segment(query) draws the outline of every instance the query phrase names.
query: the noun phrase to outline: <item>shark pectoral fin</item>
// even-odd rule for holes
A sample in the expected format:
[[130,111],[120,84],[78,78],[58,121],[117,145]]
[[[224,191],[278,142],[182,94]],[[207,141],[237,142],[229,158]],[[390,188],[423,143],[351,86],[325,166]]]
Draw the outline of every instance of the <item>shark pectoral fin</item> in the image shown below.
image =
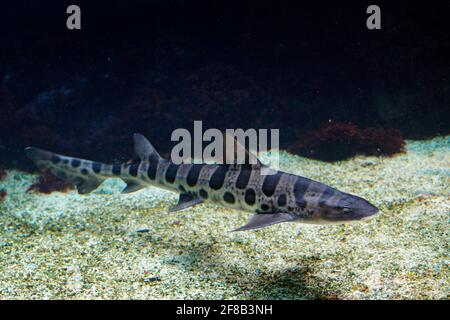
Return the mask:
[[173,207],[169,209],[169,212],[174,212],[182,210],[192,206],[194,206],[203,202],[203,199],[202,199],[196,195],[195,195],[188,193],[181,193],[179,199],[178,204]]
[[249,222],[245,225],[232,231],[232,232],[249,230],[261,228],[275,224],[286,222],[295,221],[295,216],[290,213],[279,212],[281,213],[262,213],[253,215],[249,220]]
[[127,184],[127,186],[123,189],[121,193],[129,193],[134,192],[146,187],[147,186],[138,183],[134,181],[129,180],[124,182],[128,183]]

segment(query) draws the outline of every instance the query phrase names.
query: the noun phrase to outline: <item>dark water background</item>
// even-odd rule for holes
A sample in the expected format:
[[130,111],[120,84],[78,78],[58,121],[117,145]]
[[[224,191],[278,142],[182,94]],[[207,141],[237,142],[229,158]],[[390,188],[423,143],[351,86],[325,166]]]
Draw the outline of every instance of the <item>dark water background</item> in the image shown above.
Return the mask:
[[[171,131],[182,126],[192,130],[193,120],[202,120],[205,128],[280,128],[280,146],[300,154],[330,160],[341,159],[359,152],[390,154],[401,150],[403,138],[421,139],[450,133],[450,6],[448,1],[419,2],[401,1],[375,2],[381,7],[382,29],[371,31],[366,28],[366,9],[373,1],[338,2],[324,1],[296,4],[284,1],[127,1],[15,1],[2,4],[0,15],[0,168],[35,169],[22,153],[24,146],[32,145],[72,155],[106,161],[125,159],[131,155],[131,133],[143,132],[163,154],[171,150]],[[82,31],[66,30],[66,7],[74,2],[82,8]]]

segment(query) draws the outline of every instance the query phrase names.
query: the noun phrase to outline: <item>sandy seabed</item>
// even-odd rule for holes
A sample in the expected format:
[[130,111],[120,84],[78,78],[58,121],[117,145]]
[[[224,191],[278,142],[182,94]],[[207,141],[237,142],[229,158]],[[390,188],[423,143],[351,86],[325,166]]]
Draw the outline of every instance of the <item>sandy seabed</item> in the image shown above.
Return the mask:
[[[377,157],[359,157],[331,164],[307,159],[281,152],[280,159],[282,170],[317,180],[367,199],[381,209],[380,214],[368,223],[320,226],[295,224],[282,224],[251,232],[233,233],[227,232],[244,224],[251,214],[227,209],[210,204],[203,204],[181,212],[167,213],[167,209],[177,201],[177,195],[152,187],[127,195],[119,194],[125,183],[115,179],[107,180],[99,189],[88,195],[78,195],[76,191],[46,195],[25,191],[38,176],[10,170],[6,180],[0,182],[0,189],[6,189],[8,194],[0,205],[0,299],[448,299],[450,290],[449,220],[450,216],[450,136],[426,141],[407,141],[407,152],[389,158]],[[260,159],[269,165],[272,158],[269,152]]]

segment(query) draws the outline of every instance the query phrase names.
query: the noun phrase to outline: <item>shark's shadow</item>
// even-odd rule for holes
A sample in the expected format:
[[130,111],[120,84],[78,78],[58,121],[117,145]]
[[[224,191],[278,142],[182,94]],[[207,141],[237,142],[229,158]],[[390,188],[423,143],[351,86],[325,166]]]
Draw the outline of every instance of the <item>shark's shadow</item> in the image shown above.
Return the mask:
[[[274,299],[278,300],[285,299],[290,299],[294,300],[303,299],[339,299],[341,293],[331,281],[320,280],[313,276],[314,265],[319,263],[317,259],[297,257],[293,268],[292,263],[284,269],[275,271],[269,270],[244,270],[241,265],[229,265],[225,268],[223,262],[224,256],[214,243],[174,243],[174,246],[165,243],[180,254],[165,260],[165,263],[176,265],[188,272],[199,273],[203,275],[207,275],[213,273],[220,276],[214,280],[224,281],[230,286],[235,287],[236,294],[242,295],[247,299]],[[152,241],[151,236],[147,240]]]
[[288,268],[278,271],[266,271],[257,276],[257,281],[253,278],[249,279],[243,277],[236,279],[241,283],[245,281],[253,281],[252,290],[248,291],[248,299],[260,299],[274,300],[284,299],[295,300],[300,299],[304,300],[319,299],[335,299],[339,296],[328,293],[321,289],[318,285],[314,285],[315,282],[313,277],[311,277],[309,267],[295,267],[293,268]]

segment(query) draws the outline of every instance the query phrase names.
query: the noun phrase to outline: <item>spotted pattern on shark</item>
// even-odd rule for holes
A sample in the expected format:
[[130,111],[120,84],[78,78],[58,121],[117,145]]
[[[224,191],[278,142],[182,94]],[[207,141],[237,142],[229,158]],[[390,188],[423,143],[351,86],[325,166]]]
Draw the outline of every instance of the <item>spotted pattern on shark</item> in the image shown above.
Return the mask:
[[106,178],[119,177],[127,183],[123,193],[135,192],[148,186],[154,186],[180,193],[179,202],[168,211],[184,210],[207,201],[222,206],[254,213],[246,225],[234,230],[239,231],[256,229],[284,222],[297,222],[317,224],[340,223],[362,220],[372,216],[379,210],[363,198],[343,192],[319,182],[303,177],[280,171],[271,170],[272,174],[263,174],[263,170],[268,168],[258,160],[258,164],[176,164],[169,160],[163,159],[148,140],[142,134],[134,134],[135,154],[140,158],[130,163],[116,164],[107,164],[58,154],[32,147],[25,148],[25,153],[36,165],[41,170],[49,170],[58,177],[75,185],[79,193],[85,194],[95,190]]

